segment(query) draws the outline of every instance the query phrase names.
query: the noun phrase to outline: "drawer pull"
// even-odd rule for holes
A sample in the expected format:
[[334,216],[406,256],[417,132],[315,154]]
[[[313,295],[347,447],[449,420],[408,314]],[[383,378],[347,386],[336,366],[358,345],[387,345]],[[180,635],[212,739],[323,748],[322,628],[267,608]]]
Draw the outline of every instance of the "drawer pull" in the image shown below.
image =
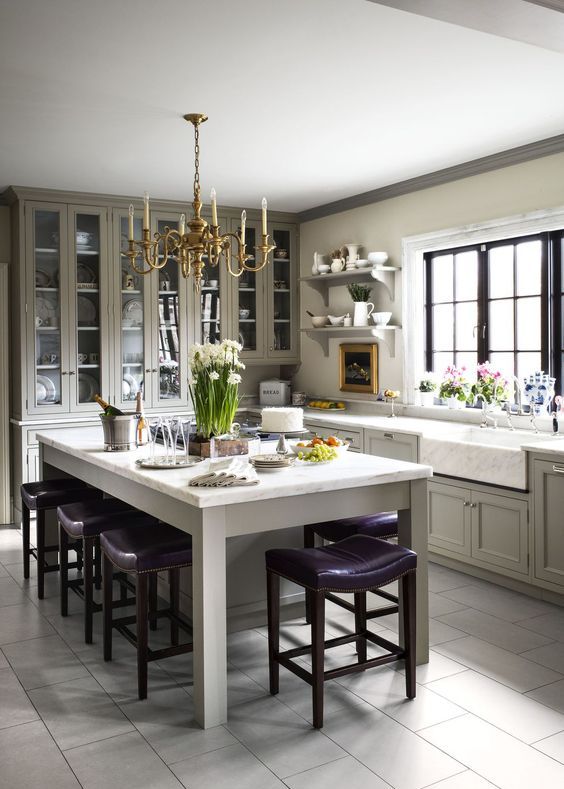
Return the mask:
[[393,440],[395,439],[395,435],[392,433],[384,433],[384,438],[388,439]]
[[468,501],[464,501],[462,505],[466,507],[470,505],[470,502]]
[[472,508],[476,508],[476,506],[477,506],[475,502],[471,503],[470,502],[470,507]]
[[558,465],[554,464],[556,465],[553,465],[553,471],[557,473],[564,474],[564,466]]
[[354,442],[354,439],[351,437],[345,437],[345,439],[343,439],[351,444],[355,443]]

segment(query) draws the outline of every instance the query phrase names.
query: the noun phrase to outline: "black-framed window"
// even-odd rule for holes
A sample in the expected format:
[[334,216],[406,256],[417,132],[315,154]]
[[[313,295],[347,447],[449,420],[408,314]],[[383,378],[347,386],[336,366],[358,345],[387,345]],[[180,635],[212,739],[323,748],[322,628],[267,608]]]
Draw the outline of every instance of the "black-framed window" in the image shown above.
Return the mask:
[[425,273],[425,368],[441,375],[448,364],[474,369],[476,364],[488,360],[510,379],[515,375],[519,380],[536,370],[542,369],[557,378],[557,390],[561,389],[564,358],[564,231],[556,231],[426,253],[424,257]]

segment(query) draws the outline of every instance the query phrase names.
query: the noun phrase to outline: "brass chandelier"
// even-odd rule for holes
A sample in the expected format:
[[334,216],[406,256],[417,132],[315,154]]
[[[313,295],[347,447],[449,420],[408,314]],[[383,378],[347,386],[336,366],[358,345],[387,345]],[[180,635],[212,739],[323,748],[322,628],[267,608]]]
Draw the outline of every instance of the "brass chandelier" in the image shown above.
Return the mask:
[[[254,257],[246,253],[246,211],[241,213],[241,227],[238,233],[221,233],[217,218],[216,189],[211,189],[211,225],[200,216],[202,207],[199,172],[199,126],[208,119],[205,114],[191,113],[183,116],[185,120],[193,124],[195,136],[195,170],[193,186],[193,217],[186,223],[186,215],[181,213],[178,229],[164,228],[164,233],[155,232],[152,240],[150,230],[149,197],[145,192],[143,218],[142,241],[135,241],[133,224],[134,212],[133,204],[129,206],[128,250],[121,254],[128,258],[134,271],[139,274],[144,275],[164,267],[170,257],[179,264],[183,277],[188,278],[193,272],[195,290],[199,291],[203,269],[206,263],[215,268],[223,257],[230,275],[238,277],[246,271],[257,272],[264,268],[268,261],[268,255],[275,247],[267,232],[267,198],[262,198],[262,242],[255,247],[255,265],[249,265],[247,261]],[[141,257],[141,266],[136,262]]]

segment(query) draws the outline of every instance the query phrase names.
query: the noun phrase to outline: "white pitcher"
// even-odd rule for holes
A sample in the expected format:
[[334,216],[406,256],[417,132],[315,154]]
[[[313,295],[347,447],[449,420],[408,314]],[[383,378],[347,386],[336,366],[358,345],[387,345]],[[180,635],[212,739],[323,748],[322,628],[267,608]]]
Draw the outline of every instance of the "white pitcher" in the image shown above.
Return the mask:
[[353,326],[367,326],[371,315],[375,308],[373,303],[369,302],[354,302]]

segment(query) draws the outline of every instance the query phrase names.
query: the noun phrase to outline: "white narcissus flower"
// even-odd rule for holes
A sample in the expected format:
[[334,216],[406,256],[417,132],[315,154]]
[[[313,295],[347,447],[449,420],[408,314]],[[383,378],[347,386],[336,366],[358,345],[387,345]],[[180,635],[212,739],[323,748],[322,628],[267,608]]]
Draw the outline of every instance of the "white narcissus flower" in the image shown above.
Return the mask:
[[213,371],[209,373],[209,377],[212,381],[217,380],[221,377],[217,371]]
[[227,380],[228,384],[233,384],[233,385],[241,383],[242,378],[241,375],[237,374],[238,373],[231,372],[229,375]]

